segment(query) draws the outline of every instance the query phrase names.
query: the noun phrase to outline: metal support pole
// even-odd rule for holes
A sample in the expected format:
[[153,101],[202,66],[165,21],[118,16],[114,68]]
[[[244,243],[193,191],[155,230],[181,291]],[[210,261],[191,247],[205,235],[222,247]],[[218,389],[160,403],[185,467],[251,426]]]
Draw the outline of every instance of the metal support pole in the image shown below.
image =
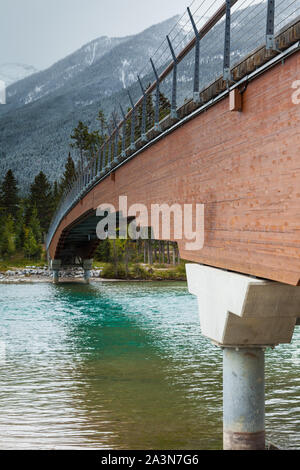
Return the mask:
[[89,165],[89,183],[92,181],[93,177],[93,161],[91,161]]
[[90,166],[88,163],[85,170],[86,172],[86,186],[90,185],[89,184],[90,178]]
[[161,130],[160,123],[159,125],[160,118],[159,114],[160,96],[160,83],[158,74],[152,59],[150,57],[150,60],[153,70],[156,80],[156,94],[155,113],[155,121],[154,128],[155,130],[160,132]]
[[97,154],[95,154],[93,165],[94,166],[93,171],[93,178],[94,180],[97,176],[97,165],[98,163],[97,158]]
[[129,98],[132,107],[131,122],[131,142],[130,146],[131,150],[134,150],[135,148],[135,106],[134,104],[130,93],[127,89]]
[[108,159],[106,162],[107,152],[107,147],[108,149],[107,144],[108,146],[107,141],[105,144],[104,142],[103,153],[103,171],[105,175],[106,172],[109,168]]
[[227,83],[231,80],[230,61],[231,39],[231,0],[226,0],[226,9],[225,30],[224,52],[223,77],[223,78]]
[[120,103],[120,108],[123,119],[122,134],[122,147],[121,156],[123,159],[126,155],[126,116],[122,106]]
[[113,115],[113,119],[115,127],[115,140],[114,157],[114,163],[117,163],[118,161],[118,151],[119,135],[119,131],[118,127],[117,120],[114,114]]
[[267,17],[266,38],[266,50],[276,50],[275,38],[274,33],[275,8],[275,0],[268,0],[267,7]]
[[108,126],[109,139],[108,144],[108,156],[107,165],[107,169],[109,169],[111,165],[112,153],[112,142],[111,129],[109,125]]
[[193,100],[196,104],[200,102],[200,35],[196,25],[192,14],[189,7],[187,9],[194,31],[196,39],[195,50],[195,60],[194,81],[194,87]]
[[99,155],[98,170],[98,174],[101,175],[103,164],[103,144],[99,151]]
[[91,181],[93,181],[95,176],[95,166],[96,160],[94,156],[93,155],[93,159],[91,163]]
[[101,166],[102,152],[102,148],[99,149],[98,158],[97,174],[98,175],[100,175],[101,171]]
[[94,157],[92,157],[94,159],[91,162],[91,176],[90,180],[93,181],[95,174],[95,170],[94,172],[95,166],[95,161]]
[[261,348],[229,348],[225,347],[223,351],[223,428],[224,450],[265,450],[265,391],[264,368],[264,350]]
[[173,76],[172,93],[171,114],[171,118],[176,119],[177,119],[177,71],[177,67],[178,61],[174,51],[173,47],[169,38],[170,37],[166,35],[168,43],[172,56],[174,64],[173,69]]
[[142,115],[142,121],[141,138],[143,142],[146,142],[147,141],[146,130],[146,126],[147,100],[147,96],[144,89],[142,82],[138,74],[138,79],[142,92],[143,96]]

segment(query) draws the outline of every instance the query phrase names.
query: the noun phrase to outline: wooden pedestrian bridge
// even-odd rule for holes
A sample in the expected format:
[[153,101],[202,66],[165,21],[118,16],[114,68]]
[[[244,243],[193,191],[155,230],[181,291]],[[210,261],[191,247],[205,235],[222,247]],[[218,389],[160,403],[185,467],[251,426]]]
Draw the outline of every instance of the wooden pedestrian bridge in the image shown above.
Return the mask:
[[[48,256],[57,282],[59,268],[80,263],[88,276],[94,252],[100,242],[96,232],[98,221],[97,208],[106,202],[118,208],[120,197],[126,196],[128,206],[143,204],[150,213],[152,204],[173,206],[204,205],[204,242],[200,249],[187,250],[187,238],[176,239],[174,232],[170,232],[169,241],[177,241],[181,258],[193,262],[187,265],[188,290],[198,298],[201,333],[223,348],[223,415],[224,449],[265,449],[264,374],[264,348],[291,342],[300,314],[300,2],[267,0],[258,4],[262,15],[243,18],[254,26],[238,32],[250,50],[241,58],[234,47],[240,17],[249,13],[242,5],[258,2],[227,0],[222,2],[209,19],[197,21],[190,8],[186,15],[194,35],[178,50],[170,33],[164,44],[171,56],[171,61],[161,68],[151,59],[155,81],[146,89],[138,76],[142,96],[135,104],[129,91],[131,109],[109,132],[109,136],[95,158],[84,166],[66,191],[52,222],[47,238]],[[210,56],[219,57],[218,49],[214,49],[217,35],[222,43],[222,70],[214,72],[213,80],[202,86],[203,71],[210,61],[202,60],[206,47],[212,48]],[[183,85],[193,84],[189,97],[180,103],[179,67],[190,57],[194,57],[192,78]],[[171,112],[161,120],[160,91],[164,86],[170,91]],[[147,102],[152,95],[156,96],[153,126],[147,125]],[[160,232],[155,239],[166,239]],[[208,0],[209,5],[220,4]],[[257,41],[251,42],[250,33]]]
[[[185,239],[177,240],[181,258],[194,262],[291,284],[298,285],[300,278],[300,111],[295,88],[300,77],[300,21],[297,15],[276,33],[275,26],[276,11],[266,11],[267,40],[231,68],[230,39],[233,35],[231,18],[233,7],[240,2],[232,1],[223,4],[198,32],[190,10],[192,24],[195,29],[195,37],[176,56],[169,39],[169,45],[174,56],[171,62],[144,93],[122,122],[118,123],[93,162],[89,162],[68,189],[54,218],[47,237],[47,248],[50,260],[61,260],[62,264],[73,264],[79,260],[91,259],[99,241],[96,234],[97,217],[96,208],[105,201],[118,207],[118,196],[127,196],[129,205],[137,203],[145,204],[149,209],[151,204],[182,204],[200,203],[205,205],[205,246],[199,251],[185,251]],[[207,34],[222,21],[224,25],[224,73],[203,89],[200,88],[198,68],[201,63],[201,44]],[[163,82],[168,79],[172,84],[171,114],[159,122],[159,110],[156,106],[154,126],[146,132],[145,122],[141,123],[140,136],[136,137],[135,129],[139,106],[145,112],[147,96],[158,93]],[[178,107],[176,92],[177,68],[186,55],[195,50],[195,66],[191,99]],[[125,128],[128,123],[133,127],[130,144],[126,149]]]

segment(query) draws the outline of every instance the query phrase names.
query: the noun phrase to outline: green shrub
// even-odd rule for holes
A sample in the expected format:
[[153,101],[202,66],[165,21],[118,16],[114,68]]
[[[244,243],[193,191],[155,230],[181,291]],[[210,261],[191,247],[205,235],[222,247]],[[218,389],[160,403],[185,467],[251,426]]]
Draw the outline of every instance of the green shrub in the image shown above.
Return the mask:
[[118,264],[116,267],[112,264],[107,264],[103,269],[101,275],[102,278],[109,279],[126,279],[126,273],[125,268],[122,264]]
[[138,264],[137,264],[132,267],[130,274],[133,279],[146,280],[150,278],[151,278],[151,273],[146,270],[145,268]]

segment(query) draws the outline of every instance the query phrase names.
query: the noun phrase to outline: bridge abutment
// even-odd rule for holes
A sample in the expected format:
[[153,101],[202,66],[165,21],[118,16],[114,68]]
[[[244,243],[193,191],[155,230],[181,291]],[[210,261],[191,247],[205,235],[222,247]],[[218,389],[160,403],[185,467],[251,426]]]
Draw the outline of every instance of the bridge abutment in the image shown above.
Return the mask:
[[225,450],[259,450],[265,448],[265,405],[264,376],[264,351],[266,347],[274,347],[280,344],[291,342],[294,330],[300,311],[300,288],[275,282],[267,281],[202,265],[191,264],[186,266],[189,291],[198,297],[199,313],[202,333],[215,344],[223,349],[223,443]]

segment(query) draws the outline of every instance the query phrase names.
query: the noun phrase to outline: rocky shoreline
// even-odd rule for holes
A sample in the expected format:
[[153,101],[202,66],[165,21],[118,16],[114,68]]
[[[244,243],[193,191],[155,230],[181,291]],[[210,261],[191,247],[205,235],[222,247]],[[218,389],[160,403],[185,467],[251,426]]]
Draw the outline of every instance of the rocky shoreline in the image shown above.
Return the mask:
[[[17,268],[9,270],[4,272],[0,272],[0,283],[19,283],[42,282],[52,282],[53,278],[52,273],[47,266],[43,267],[29,266],[24,267],[26,268]],[[78,281],[83,279],[84,273],[83,269],[79,268],[75,268],[63,271],[60,271],[59,276],[61,280],[71,280],[73,281],[78,280]],[[102,269],[92,269],[91,272],[91,279],[100,280],[101,278]]]

